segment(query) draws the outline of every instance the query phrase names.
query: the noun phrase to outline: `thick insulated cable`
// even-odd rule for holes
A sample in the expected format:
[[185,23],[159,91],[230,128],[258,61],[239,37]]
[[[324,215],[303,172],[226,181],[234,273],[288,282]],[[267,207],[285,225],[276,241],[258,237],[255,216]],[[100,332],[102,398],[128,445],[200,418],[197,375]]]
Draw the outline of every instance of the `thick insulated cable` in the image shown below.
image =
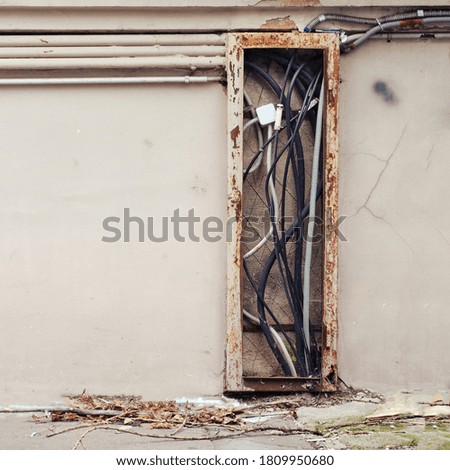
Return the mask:
[[340,22],[360,24],[371,25],[376,25],[377,23],[375,19],[371,18],[357,17],[345,15],[333,14],[324,14],[317,17],[305,26],[304,32],[310,32],[314,29],[320,24],[326,21],[336,21]]
[[[258,124],[256,126],[256,130],[259,148],[263,147],[263,137],[261,128],[259,124],[259,120],[257,117],[255,109],[252,101],[248,93],[244,89],[244,98],[250,111],[252,117],[251,121],[247,122],[244,127],[244,131],[251,125]],[[250,174],[257,170],[260,165],[262,161],[263,156],[261,152],[259,157],[254,161],[252,161],[249,167],[246,171]]]
[[305,250],[304,273],[303,298],[303,328],[308,348],[310,348],[310,304],[310,275],[311,269],[312,249],[315,221],[316,202],[319,168],[319,161],[321,145],[323,110],[324,92],[324,85],[322,81],[320,93],[317,116],[313,157],[310,196],[310,209],[307,233],[307,237]]
[[[246,56],[245,65],[249,71],[254,73],[277,97],[277,107],[284,109],[285,124],[280,126],[275,133],[268,131],[267,139],[253,156],[244,173],[244,183],[249,175],[249,171],[262,154],[266,154],[265,199],[270,215],[273,246],[268,255],[259,261],[263,269],[255,276],[249,270],[248,259],[244,254],[243,267],[251,286],[256,293],[257,307],[260,328],[285,375],[292,376],[292,369],[268,321],[269,316],[276,326],[276,333],[283,337],[284,343],[291,354],[291,359],[297,375],[304,377],[314,375],[320,372],[320,348],[314,335],[310,341],[311,349],[307,346],[303,328],[302,258],[303,244],[303,218],[305,206],[304,198],[305,178],[302,135],[299,129],[307,119],[315,133],[318,96],[322,71],[322,61],[315,56],[306,58],[280,51],[275,55],[265,51],[252,52]],[[288,334],[277,318],[280,305],[276,302],[272,306],[272,299],[268,297],[272,288],[268,282],[270,275],[273,283],[279,282],[284,294],[287,310],[283,312],[292,316],[295,335]],[[285,77],[279,83],[273,74],[260,65],[268,60],[273,60],[283,71]],[[280,221],[279,202],[285,215],[285,207],[289,209],[296,221],[287,228],[284,221]],[[300,99],[301,107],[297,112],[291,109],[294,93]],[[278,196],[275,190],[275,181],[281,169],[280,181],[281,192]],[[289,193],[293,198],[293,205],[284,206]],[[288,181],[293,183],[292,192],[286,190]],[[275,262],[277,266],[277,273],[273,270]],[[285,133],[283,138],[279,132]],[[269,155],[271,164],[269,168]],[[262,240],[262,244],[268,241]]]
[[[268,173],[272,165],[272,146],[273,126],[269,125],[267,129],[267,140],[270,142],[266,149],[266,167]],[[243,255],[244,259],[246,259],[255,254],[270,238],[273,232],[273,224],[271,224],[269,230],[259,243],[253,247],[253,248]],[[272,198],[272,202],[274,206],[274,217],[277,222],[278,220],[278,199],[276,194],[275,187],[272,174],[269,181],[270,189],[270,193]]]
[[[289,367],[292,377],[297,377],[297,373],[289,353],[281,337],[274,328],[268,325],[270,331],[277,345],[285,360]],[[247,311],[243,308],[243,313],[246,318],[256,324],[260,325],[262,320],[252,315]]]
[[[285,338],[287,343],[293,352],[295,350],[294,346],[286,332],[282,329],[281,324],[268,305],[262,298],[255,281],[250,273],[245,258],[243,261],[243,267],[249,281],[257,296],[258,304],[258,310],[261,320],[260,325],[261,329],[267,340],[268,344],[286,375],[290,375],[289,367],[282,355],[268,327],[267,320],[265,313],[266,311],[270,316]],[[263,307],[264,310],[260,311],[260,303]]]

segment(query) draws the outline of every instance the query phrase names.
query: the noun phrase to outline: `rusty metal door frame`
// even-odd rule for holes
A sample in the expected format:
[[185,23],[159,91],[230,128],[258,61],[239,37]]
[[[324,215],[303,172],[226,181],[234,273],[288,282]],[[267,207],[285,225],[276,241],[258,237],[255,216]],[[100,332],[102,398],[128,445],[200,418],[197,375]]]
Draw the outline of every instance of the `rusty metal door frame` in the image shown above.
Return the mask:
[[[228,145],[228,202],[227,215],[235,228],[227,245],[227,288],[226,327],[227,331],[225,388],[226,392],[274,391],[335,391],[337,386],[337,317],[338,205],[338,146],[337,135],[339,68],[339,41],[336,34],[305,33],[253,33],[227,34]],[[255,377],[247,378],[243,376],[242,260],[241,244],[242,230],[243,147],[243,96],[244,74],[244,50],[256,48],[288,48],[318,50],[323,51],[324,62],[325,98],[325,111],[323,132],[324,178],[323,200],[324,220],[324,244],[322,339],[322,371],[320,379],[283,377]]]

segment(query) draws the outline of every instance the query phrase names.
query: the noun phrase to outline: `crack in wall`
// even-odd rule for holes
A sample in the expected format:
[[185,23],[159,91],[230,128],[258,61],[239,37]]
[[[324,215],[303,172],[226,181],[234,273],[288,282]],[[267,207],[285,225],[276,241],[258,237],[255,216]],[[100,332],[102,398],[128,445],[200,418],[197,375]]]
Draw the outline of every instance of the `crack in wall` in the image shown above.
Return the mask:
[[428,170],[429,167],[432,162],[432,155],[434,151],[435,145],[435,143],[433,143],[429,152],[426,158],[426,163],[425,170]]
[[375,213],[368,205],[374,193],[379,185],[381,180],[391,161],[396,154],[399,147],[403,139],[407,129],[408,124],[406,124],[393,150],[389,156],[386,160],[384,160],[372,154],[366,154],[372,156],[378,160],[384,162],[384,166],[380,172],[375,183],[371,189],[364,203],[358,208],[356,212],[348,217],[349,219],[358,215],[362,211],[360,210],[366,209],[373,217],[382,221],[390,227],[390,228],[395,234],[411,252],[415,253],[414,249],[408,244],[406,240],[394,227],[390,222],[383,217]]
[[412,253],[415,253],[414,249],[409,245],[404,237],[396,230],[392,224],[383,217],[376,214],[369,207],[365,206],[363,206],[373,217],[382,221],[389,226],[392,231],[397,235],[408,248]]
[[447,239],[442,233],[439,229],[440,228],[436,228],[436,230],[439,234],[446,244],[450,246],[450,243]]

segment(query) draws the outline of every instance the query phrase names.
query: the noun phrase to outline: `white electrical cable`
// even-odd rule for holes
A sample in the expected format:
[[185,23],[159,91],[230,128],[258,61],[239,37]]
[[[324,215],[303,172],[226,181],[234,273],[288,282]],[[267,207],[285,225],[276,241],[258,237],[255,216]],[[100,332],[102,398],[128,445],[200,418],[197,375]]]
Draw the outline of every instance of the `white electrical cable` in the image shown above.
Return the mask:
[[324,94],[324,85],[322,80],[316,122],[315,138],[312,167],[311,176],[311,183],[309,204],[310,205],[307,232],[307,236],[305,253],[304,272],[303,297],[303,328],[308,350],[310,347],[310,328],[309,324],[310,320],[310,275],[311,269],[312,247],[314,232],[318,178],[322,131],[323,108]]
[[[295,369],[294,365],[287,349],[282,339],[278,333],[273,327],[269,326],[272,335],[282,355],[286,362],[293,377],[297,377],[297,373]],[[244,309],[243,312],[244,316],[248,318],[248,319],[256,324],[261,324],[261,321],[257,318]]]
[[[270,170],[272,165],[272,145],[273,125],[269,124],[267,127],[267,140],[269,143],[266,148],[266,168],[268,174]],[[272,199],[272,204],[274,208],[274,218],[277,223],[278,219],[278,201],[275,189],[273,174],[273,171],[269,180],[269,187],[270,195]],[[269,231],[260,241],[257,245],[252,248],[251,250],[244,254],[243,258],[246,259],[251,256],[255,253],[268,241],[271,236],[273,232],[273,224],[271,223]]]
[[244,132],[251,126],[260,121],[259,120],[256,116],[256,118],[252,118],[251,120],[246,122],[243,129],[244,131]]
[[[263,137],[261,127],[259,124],[259,120],[255,111],[253,103],[248,93],[244,89],[244,98],[246,102],[248,107],[250,108],[250,112],[252,116],[252,120],[248,122],[244,125],[244,131],[251,125],[258,123],[256,127],[257,136],[259,149],[261,149],[263,145]],[[248,175],[254,172],[258,169],[261,164],[263,157],[263,152],[261,152],[257,159],[253,164],[251,168],[248,171]]]

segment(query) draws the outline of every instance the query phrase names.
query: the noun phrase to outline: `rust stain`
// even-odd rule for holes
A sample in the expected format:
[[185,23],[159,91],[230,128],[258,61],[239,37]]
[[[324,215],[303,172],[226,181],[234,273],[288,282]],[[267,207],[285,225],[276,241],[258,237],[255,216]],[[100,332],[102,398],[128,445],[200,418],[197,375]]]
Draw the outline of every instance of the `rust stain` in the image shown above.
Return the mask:
[[227,309],[226,313],[227,329],[225,384],[225,390],[235,392],[243,390],[242,375],[242,333],[241,296],[240,281],[241,277],[240,262],[240,238],[241,234],[240,223],[241,201],[240,178],[242,167],[240,150],[241,142],[241,121],[240,114],[242,107],[242,76],[241,71],[242,53],[241,46],[237,44],[235,35],[228,35],[228,95],[229,99],[228,120],[229,129],[228,146],[228,195],[227,214],[230,219],[235,219],[237,223],[230,242],[227,246]]
[[324,264],[323,281],[324,297],[322,342],[323,346],[322,355],[322,375],[321,390],[326,391],[335,391],[337,386],[337,353],[336,349],[337,337],[337,279],[338,241],[336,229],[338,217],[338,168],[337,164],[338,154],[338,131],[337,127],[338,115],[339,58],[339,53],[337,45],[325,51],[326,70],[325,77],[327,85],[325,135],[324,143],[327,158],[324,163],[325,167],[325,182],[324,195],[325,217]]
[[236,149],[238,148],[237,138],[238,140],[240,133],[240,131],[239,126],[235,126],[232,130],[231,129],[230,136],[233,142],[233,148]]
[[227,343],[229,347],[229,351],[231,354],[235,354],[239,346],[239,336],[235,330],[232,330],[227,336]]
[[423,20],[419,18],[420,19],[412,19],[400,21],[400,28],[405,29],[416,29],[421,27],[424,26]]
[[[233,89],[234,96],[237,96],[239,91],[239,87],[236,87],[235,83],[238,77],[238,72],[236,69],[235,65],[231,60],[229,63],[230,77],[231,85]],[[239,53],[240,49],[241,48],[238,48],[236,53]]]
[[281,0],[281,2],[280,2],[282,6],[320,6],[322,1],[318,0]]
[[289,15],[284,17],[279,17],[270,19],[260,26],[260,29],[265,30],[294,30],[298,28],[294,21],[292,21]]
[[328,34],[312,33],[307,34],[298,32],[293,32],[289,33],[285,32],[266,32],[262,33],[242,33],[236,35],[241,46],[245,48],[256,48],[260,47],[275,48],[279,47],[282,48],[325,49],[330,47],[330,39]]
[[234,210],[234,215],[236,219],[236,221],[240,221],[241,217],[242,205],[242,199],[241,192],[238,188],[237,186],[232,184],[231,191],[228,197],[229,202],[230,210]]
[[320,0],[260,0],[255,6],[263,7],[267,6],[276,7],[301,7],[318,6],[322,5]]

